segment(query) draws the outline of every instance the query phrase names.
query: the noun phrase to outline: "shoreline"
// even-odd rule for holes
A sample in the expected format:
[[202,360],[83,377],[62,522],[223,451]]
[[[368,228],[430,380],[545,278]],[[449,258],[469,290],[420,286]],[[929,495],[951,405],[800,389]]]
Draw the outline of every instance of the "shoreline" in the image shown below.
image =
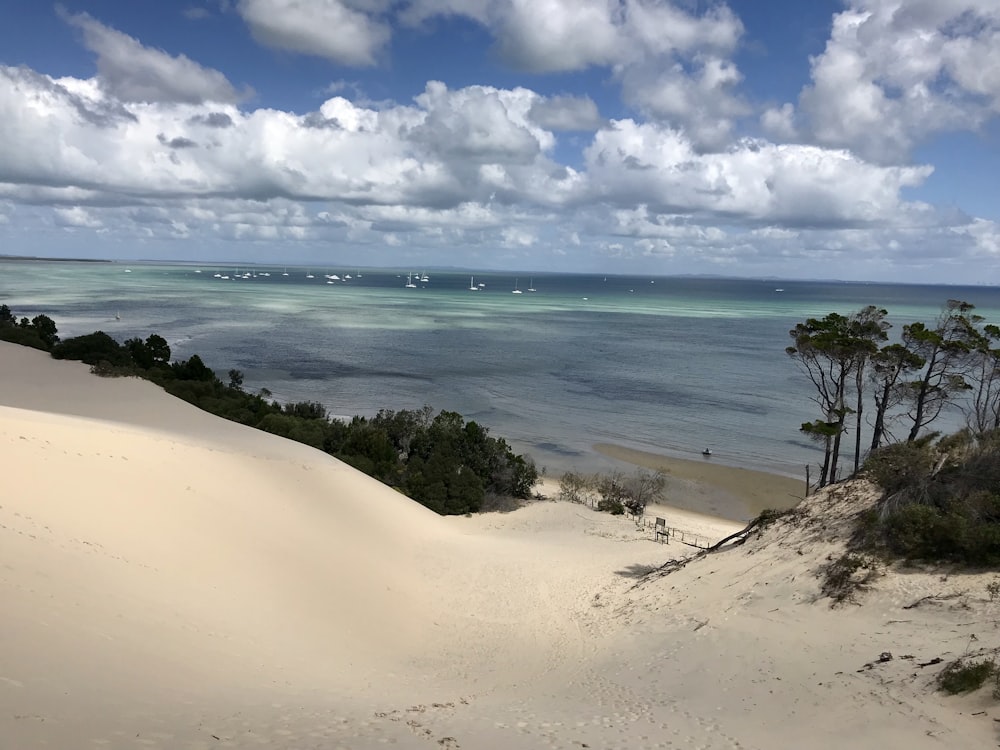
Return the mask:
[[732,521],[749,521],[765,509],[783,510],[792,507],[802,501],[805,491],[805,481],[777,474],[723,465],[711,459],[701,460],[682,459],[608,443],[596,443],[592,448],[600,455],[637,467],[663,472],[667,478],[665,504],[679,509]]

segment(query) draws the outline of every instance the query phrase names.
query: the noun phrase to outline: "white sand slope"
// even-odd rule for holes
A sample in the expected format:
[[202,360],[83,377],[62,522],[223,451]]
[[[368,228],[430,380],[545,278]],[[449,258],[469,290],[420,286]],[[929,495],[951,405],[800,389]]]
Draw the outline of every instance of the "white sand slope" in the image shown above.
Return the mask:
[[[691,548],[655,543],[629,521],[561,503],[539,503],[511,514],[443,519],[320,452],[208,416],[143,382],[101,380],[76,363],[53,362],[45,355],[0,343],[0,603],[0,748],[375,748],[565,748],[984,747],[997,743],[995,703],[986,691],[965,698],[944,698],[926,689],[936,667],[920,668],[915,663],[989,644],[1000,607],[987,601],[983,576],[940,582],[937,575],[886,576],[863,606],[830,610],[810,572],[832,548],[815,521],[802,527],[777,526],[760,539],[637,586],[639,574]],[[735,525],[662,508],[672,524],[721,538]],[[965,595],[902,609],[928,593]],[[883,651],[893,651],[894,661],[863,669]]]

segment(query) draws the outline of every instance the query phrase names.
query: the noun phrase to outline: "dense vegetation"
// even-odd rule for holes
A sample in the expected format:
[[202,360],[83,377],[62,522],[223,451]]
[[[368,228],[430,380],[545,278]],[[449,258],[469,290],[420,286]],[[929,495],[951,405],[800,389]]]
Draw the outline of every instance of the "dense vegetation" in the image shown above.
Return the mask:
[[[857,549],[914,560],[945,561],[968,565],[1000,565],[1000,327],[985,322],[968,303],[950,299],[933,325],[916,322],[903,326],[898,340],[888,344],[890,329],[886,310],[870,306],[848,316],[834,314],[800,323],[789,332],[795,343],[786,350],[814,385],[820,417],[800,428],[824,447],[818,485],[836,482],[844,437],[853,432],[853,474],[863,473],[879,485],[884,492],[875,510],[865,516],[854,545]],[[961,410],[967,428],[947,438],[925,430],[948,409]],[[865,451],[861,432],[870,427],[870,440]]]
[[156,333],[145,339],[133,338],[120,343],[102,331],[60,341],[55,323],[45,315],[18,321],[5,304],[0,307],[0,339],[50,351],[53,358],[77,360],[90,364],[95,373],[108,376],[137,376],[156,382],[168,392],[213,414],[313,446],[346,462],[442,514],[462,514],[505,505],[504,498],[528,499],[539,475],[531,459],[515,454],[505,440],[490,436],[488,429],[446,410],[435,415],[431,409],[391,411],[382,409],[374,418],[354,417],[349,423],[329,418],[323,404],[308,402],[282,404],[270,399],[266,389],[258,394],[244,392],[242,372],[230,369],[226,384],[196,354],[185,360],[171,361],[171,347]]

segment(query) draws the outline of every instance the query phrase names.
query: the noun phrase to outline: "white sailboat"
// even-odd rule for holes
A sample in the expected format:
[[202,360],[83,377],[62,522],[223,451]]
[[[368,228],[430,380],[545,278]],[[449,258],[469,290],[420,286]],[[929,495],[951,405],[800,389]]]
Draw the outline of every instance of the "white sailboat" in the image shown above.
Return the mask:
[[537,291],[533,286],[533,277],[529,282],[529,286],[528,291],[529,293],[533,293]]
[[412,278],[412,273],[408,273],[407,282],[404,288],[417,288],[415,283],[413,283]]
[[522,292],[518,287],[518,279],[516,279],[515,282],[515,287],[513,291],[512,289],[512,294],[522,294]]
[[469,291],[479,291],[479,287],[477,287],[474,281],[474,276],[470,276],[470,284]]

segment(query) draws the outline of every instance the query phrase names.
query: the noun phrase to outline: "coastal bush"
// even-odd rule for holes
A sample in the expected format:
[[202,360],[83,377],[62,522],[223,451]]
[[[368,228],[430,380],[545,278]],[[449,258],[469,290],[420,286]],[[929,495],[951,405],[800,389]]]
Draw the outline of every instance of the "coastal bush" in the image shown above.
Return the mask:
[[614,471],[607,474],[585,475],[567,471],[560,479],[559,500],[587,504],[601,512],[608,512],[614,515],[620,515],[627,511],[639,517],[643,514],[648,503],[662,501],[665,495],[666,477],[662,472],[638,469],[631,475],[626,475],[619,471]]
[[937,680],[939,689],[951,695],[955,695],[974,691],[982,687],[990,677],[996,674],[997,668],[993,659],[985,659],[981,661],[968,661],[964,659],[959,659],[950,663],[938,676]]
[[565,472],[560,479],[560,487],[558,496],[560,500],[564,501],[585,504],[590,504],[590,489],[592,485],[590,478],[574,472]]
[[36,331],[39,337],[47,347],[51,349],[59,340],[57,333],[57,327],[54,321],[49,317],[43,314],[34,317],[30,323],[30,327]]
[[865,473],[882,488],[883,494],[874,513],[862,520],[855,542],[861,547],[880,552],[894,558],[951,563],[970,566],[991,566],[1000,564],[1000,439],[995,431],[976,436],[963,431],[943,438],[935,436],[885,448],[872,455],[864,466]]
[[128,352],[136,366],[146,370],[152,369],[155,365],[166,366],[170,364],[171,350],[165,339],[153,333],[145,341],[137,337],[126,340],[122,346]]
[[207,382],[218,381],[213,370],[207,367],[198,355],[194,354],[189,359],[171,363],[171,369],[178,380],[186,380]]
[[307,420],[276,413],[271,413],[264,416],[255,426],[259,429],[312,446],[318,449],[323,450],[326,437],[322,425],[315,420]]
[[838,558],[832,559],[823,571],[821,587],[821,593],[825,596],[831,598],[835,604],[854,601],[856,593],[867,588],[874,579],[878,576],[880,568],[879,562],[875,557],[848,552]]
[[20,322],[5,303],[0,306],[0,340],[45,351],[49,351],[58,340],[56,323],[46,315],[39,315],[30,320],[26,317],[21,317]]
[[34,329],[27,327],[15,326],[0,326],[0,340],[32,348],[43,351],[48,351],[50,348]]
[[80,361],[93,366],[101,362],[105,362],[114,367],[123,367],[133,365],[133,361],[128,349],[125,348],[109,335],[102,331],[96,331],[89,334],[68,338],[52,347],[51,354],[53,358]]

